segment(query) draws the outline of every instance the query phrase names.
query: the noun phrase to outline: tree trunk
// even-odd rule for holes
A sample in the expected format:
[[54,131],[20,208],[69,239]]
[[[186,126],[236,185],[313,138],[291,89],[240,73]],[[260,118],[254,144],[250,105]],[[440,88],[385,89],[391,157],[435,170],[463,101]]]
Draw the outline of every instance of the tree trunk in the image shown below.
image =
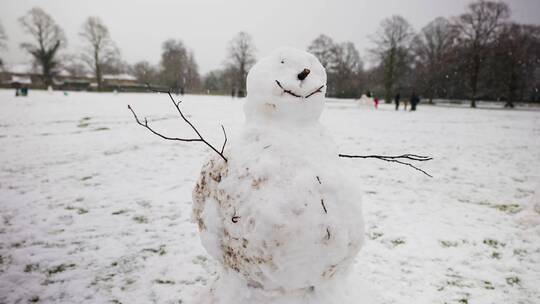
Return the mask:
[[95,74],[97,86],[98,93],[102,91],[102,81],[101,68],[99,62],[99,58],[98,47],[95,46],[94,49],[94,56],[95,70]]
[[46,89],[52,83],[50,67],[48,63],[44,58],[42,61],[42,67],[43,79],[45,87]]
[[470,103],[471,108],[476,108],[476,102],[478,86],[478,81],[480,70],[481,60],[480,55],[476,52],[480,52],[477,50],[475,50],[476,54],[473,55],[473,59],[471,73],[470,78],[471,100],[471,105]]
[[395,50],[391,48],[388,60],[386,63],[385,69],[384,82],[384,91],[385,89],[384,95],[385,103],[391,103],[392,99],[393,92],[392,91],[394,84],[394,80],[395,58]]

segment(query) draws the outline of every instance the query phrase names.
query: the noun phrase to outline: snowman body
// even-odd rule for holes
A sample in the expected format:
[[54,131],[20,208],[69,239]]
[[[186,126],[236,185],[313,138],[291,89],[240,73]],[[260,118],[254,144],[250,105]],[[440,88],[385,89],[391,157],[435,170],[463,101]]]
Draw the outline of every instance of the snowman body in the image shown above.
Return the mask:
[[318,120],[324,106],[326,75],[324,69],[313,55],[300,51],[286,48],[278,50],[255,65],[250,71],[247,81],[248,96],[245,104],[246,124],[242,135],[226,149],[227,162],[217,156],[210,158],[203,168],[193,194],[194,202],[193,213],[200,230],[203,246],[222,266],[218,279],[201,302],[207,303],[350,303],[357,298],[346,284],[348,271],[363,242],[363,222],[359,195],[339,161],[335,143]]

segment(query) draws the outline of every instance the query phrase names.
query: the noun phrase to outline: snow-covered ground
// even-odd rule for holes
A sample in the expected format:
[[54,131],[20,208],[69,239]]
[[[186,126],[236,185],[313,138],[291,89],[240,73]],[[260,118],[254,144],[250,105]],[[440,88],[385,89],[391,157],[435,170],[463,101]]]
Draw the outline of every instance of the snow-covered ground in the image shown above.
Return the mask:
[[[162,94],[115,94],[45,92],[31,91],[28,98],[14,98],[11,90],[0,90],[0,303],[192,303],[194,295],[200,287],[212,281],[217,265],[207,255],[200,244],[196,225],[191,222],[191,193],[203,161],[210,152],[203,145],[164,141],[135,124],[126,104],[131,104],[141,117],[148,116],[157,130],[176,136],[188,136],[192,131],[178,119],[167,96]],[[435,176],[431,179],[410,168],[375,160],[343,160],[355,170],[349,181],[362,189],[367,241],[355,263],[354,274],[360,284],[369,284],[388,303],[540,303],[540,111],[510,111],[421,106],[416,113],[396,111],[388,104],[376,111],[370,106],[360,106],[349,100],[330,100],[321,120],[334,136],[344,154],[399,154],[409,152],[433,156],[436,160],[419,165]],[[228,97],[184,96],[182,106],[185,112],[207,138],[218,145],[222,142],[220,123],[225,124],[230,139],[238,133],[243,121],[242,101]]]

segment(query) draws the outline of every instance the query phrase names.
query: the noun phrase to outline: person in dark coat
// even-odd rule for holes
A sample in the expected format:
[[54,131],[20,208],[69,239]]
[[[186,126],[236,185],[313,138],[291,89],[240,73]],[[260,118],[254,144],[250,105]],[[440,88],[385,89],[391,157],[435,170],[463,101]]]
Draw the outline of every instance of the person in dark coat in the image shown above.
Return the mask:
[[397,93],[395,96],[394,100],[395,104],[395,109],[396,111],[399,110],[400,100],[400,93]]
[[416,111],[416,107],[420,101],[420,99],[416,92],[413,92],[410,99],[411,103],[411,110],[409,111]]

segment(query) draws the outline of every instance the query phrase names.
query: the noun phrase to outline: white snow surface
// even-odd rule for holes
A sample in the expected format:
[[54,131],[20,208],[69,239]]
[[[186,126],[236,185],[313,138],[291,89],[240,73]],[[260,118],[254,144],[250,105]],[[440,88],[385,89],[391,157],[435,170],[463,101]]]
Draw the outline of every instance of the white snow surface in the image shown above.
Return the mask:
[[[130,103],[141,117],[146,115],[156,129],[173,136],[192,136],[192,131],[175,114],[172,104],[164,94],[144,94],[72,93],[31,91],[28,98],[15,98],[13,90],[0,90],[0,303],[195,303],[197,292],[214,281],[219,266],[202,248],[196,223],[191,221],[191,193],[203,163],[212,154],[204,145],[164,141],[136,124],[126,106]],[[321,121],[343,154],[398,154],[411,152],[433,156],[435,160],[420,165],[435,177],[429,178],[410,168],[375,160],[340,159],[350,169],[347,177],[362,193],[366,241],[354,263],[352,274],[354,287],[361,290],[368,285],[388,303],[539,303],[540,286],[540,111],[511,111],[422,106],[414,113],[393,110],[393,105],[381,105],[379,110],[347,100],[328,100]],[[181,107],[208,139],[218,147],[222,141],[221,124],[225,125],[230,141],[239,139],[244,119],[242,111],[243,100],[226,97],[185,95]]]

